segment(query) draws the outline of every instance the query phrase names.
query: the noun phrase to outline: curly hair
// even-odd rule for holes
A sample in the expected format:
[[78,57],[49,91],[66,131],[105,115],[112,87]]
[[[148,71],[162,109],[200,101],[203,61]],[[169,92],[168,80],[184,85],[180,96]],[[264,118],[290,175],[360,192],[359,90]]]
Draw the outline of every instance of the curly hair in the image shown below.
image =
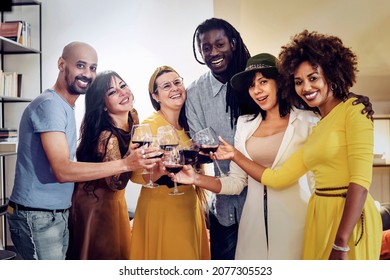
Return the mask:
[[[333,91],[336,98],[343,100],[347,99],[347,95],[350,89],[356,81],[357,65],[357,58],[356,54],[352,52],[350,48],[344,46],[340,38],[331,35],[321,34],[315,31],[311,32],[305,30],[298,34],[294,35],[289,43],[283,46],[279,56],[278,70],[283,77],[285,94],[291,96],[293,104],[299,108],[310,109],[308,105],[296,94],[293,75],[295,71],[301,63],[307,61],[315,68],[319,66],[322,68],[326,81]],[[314,111],[318,111],[315,107]]]
[[[228,80],[230,81],[233,75],[245,69],[247,61],[250,57],[248,49],[244,43],[239,32],[229,23],[223,19],[215,18],[210,18],[201,23],[196,29],[193,35],[193,53],[196,60],[200,64],[204,65],[206,64],[198,59],[195,43],[200,51],[200,35],[208,32],[211,30],[224,30],[226,36],[227,36],[230,43],[234,40],[236,43],[236,49],[234,52],[232,63],[229,67]],[[229,82],[227,83],[226,102],[226,111],[227,113],[230,107],[231,122],[231,126],[236,123],[238,118],[240,114],[240,94],[233,89]]]

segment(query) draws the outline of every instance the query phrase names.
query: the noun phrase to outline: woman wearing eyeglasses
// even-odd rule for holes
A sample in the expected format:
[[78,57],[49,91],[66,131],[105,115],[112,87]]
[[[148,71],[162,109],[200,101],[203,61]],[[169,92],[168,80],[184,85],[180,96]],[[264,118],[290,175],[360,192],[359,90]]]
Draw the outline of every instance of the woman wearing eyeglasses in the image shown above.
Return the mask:
[[[177,196],[171,195],[173,183],[160,163],[154,167],[152,180],[158,184],[158,188],[142,188],[137,204],[133,226],[130,259],[171,260],[176,260],[180,259],[187,260],[210,259],[209,243],[205,220],[206,198],[203,190],[192,185],[179,185],[179,191],[184,194]],[[180,139],[180,143],[184,143],[189,140],[189,136],[185,133],[189,129],[185,115],[184,106],[186,98],[186,91],[183,84],[183,80],[175,70],[167,65],[156,68],[149,81],[149,94],[152,104],[156,111],[143,122],[150,125],[155,136],[159,127],[169,125],[174,127]],[[141,175],[142,171],[133,173],[131,180],[142,185],[149,180],[149,175]]]

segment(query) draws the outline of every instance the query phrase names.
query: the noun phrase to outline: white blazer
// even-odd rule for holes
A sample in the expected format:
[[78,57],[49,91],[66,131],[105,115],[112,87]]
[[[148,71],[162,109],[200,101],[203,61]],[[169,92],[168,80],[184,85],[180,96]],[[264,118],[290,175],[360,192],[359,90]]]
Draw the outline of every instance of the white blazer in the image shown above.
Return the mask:
[[[267,245],[264,214],[264,185],[247,175],[233,160],[230,165],[230,176],[221,179],[222,187],[220,194],[239,194],[248,184],[248,191],[239,226],[238,240],[235,259],[300,259],[302,246],[307,205],[311,192],[309,184],[313,187],[314,180],[311,173],[304,176],[296,183],[282,190],[274,190],[269,187],[267,188],[268,212],[268,248]],[[289,123],[272,167],[277,168],[297,150],[306,140],[312,129],[319,119],[313,112],[296,109],[290,111]],[[244,155],[251,159],[246,149],[246,140],[255,132],[262,120],[261,114],[255,119],[249,122],[250,116],[243,116],[238,119],[237,128],[235,136],[235,147]]]

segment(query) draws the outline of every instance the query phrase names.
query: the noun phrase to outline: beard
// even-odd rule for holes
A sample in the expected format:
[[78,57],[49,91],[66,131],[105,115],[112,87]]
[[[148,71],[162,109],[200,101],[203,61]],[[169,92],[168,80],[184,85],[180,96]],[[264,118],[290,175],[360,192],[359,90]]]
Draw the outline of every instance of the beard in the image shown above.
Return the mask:
[[[66,69],[65,72],[65,78],[68,92],[73,95],[81,95],[86,93],[90,86],[92,82],[92,79],[81,75],[75,77],[73,81],[71,81],[71,76],[68,69]],[[79,80],[84,82],[88,84],[85,86],[79,86],[77,81]]]

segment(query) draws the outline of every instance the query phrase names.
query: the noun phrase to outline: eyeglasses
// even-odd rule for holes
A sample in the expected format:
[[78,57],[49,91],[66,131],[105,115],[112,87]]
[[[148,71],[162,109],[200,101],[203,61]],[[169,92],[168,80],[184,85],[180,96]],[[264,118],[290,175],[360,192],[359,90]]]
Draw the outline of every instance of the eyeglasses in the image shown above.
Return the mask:
[[[183,85],[183,78],[181,77],[179,77],[172,81],[166,81],[156,86],[159,87],[165,91],[169,91],[171,90],[173,86],[179,87]],[[157,89],[154,91],[157,92]]]

